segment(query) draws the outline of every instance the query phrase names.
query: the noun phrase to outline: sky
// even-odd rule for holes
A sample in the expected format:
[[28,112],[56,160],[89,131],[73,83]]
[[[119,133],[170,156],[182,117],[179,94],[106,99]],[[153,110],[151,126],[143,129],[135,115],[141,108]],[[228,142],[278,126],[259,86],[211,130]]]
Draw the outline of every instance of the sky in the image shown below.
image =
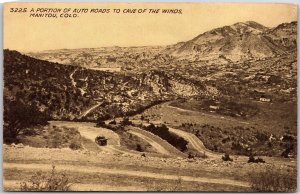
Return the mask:
[[[254,4],[236,3],[232,4],[226,3],[8,3],[4,5],[4,29],[3,34],[4,48],[25,52],[57,49],[92,48],[111,46],[137,46],[168,45],[183,41],[189,40],[204,32],[215,28],[233,24],[238,22],[255,21],[267,27],[274,27],[281,23],[295,21],[297,20],[297,5],[285,4],[258,3]],[[75,18],[37,18],[29,17],[31,8],[54,8],[101,9],[111,9],[110,13],[105,13],[92,14],[90,13],[80,14]],[[181,9],[182,14],[162,14],[164,13],[152,14],[148,13],[149,9]],[[146,13],[121,13],[125,9],[147,9]],[[14,12],[10,12],[12,8],[27,8],[28,12],[24,13]],[[112,9],[121,9],[120,14],[112,13]]]

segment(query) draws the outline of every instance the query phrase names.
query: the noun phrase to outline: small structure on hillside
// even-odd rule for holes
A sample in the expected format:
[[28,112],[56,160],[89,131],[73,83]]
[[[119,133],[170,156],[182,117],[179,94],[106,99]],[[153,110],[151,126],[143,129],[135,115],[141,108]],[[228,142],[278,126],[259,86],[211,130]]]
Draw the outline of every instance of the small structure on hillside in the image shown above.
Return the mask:
[[218,110],[219,108],[219,106],[211,105],[208,107],[213,110]]
[[271,99],[269,98],[264,97],[260,97],[259,101],[260,100],[262,102],[271,102]]
[[271,96],[267,94],[263,93],[259,95],[259,101],[262,102],[271,102]]

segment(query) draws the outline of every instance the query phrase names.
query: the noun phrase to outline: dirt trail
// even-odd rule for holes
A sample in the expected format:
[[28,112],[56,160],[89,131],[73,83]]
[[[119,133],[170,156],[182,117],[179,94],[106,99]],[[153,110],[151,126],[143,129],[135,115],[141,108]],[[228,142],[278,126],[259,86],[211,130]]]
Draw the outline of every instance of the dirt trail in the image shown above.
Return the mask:
[[[165,151],[162,152],[162,149],[160,148],[162,148],[168,152],[168,155],[172,156],[181,157],[187,157],[187,155],[177,149],[165,140],[158,136],[152,133],[137,127],[131,127],[129,132],[131,132],[132,131],[137,133],[136,135],[140,137],[140,138],[144,138],[141,136],[144,136],[150,139],[151,141],[150,143],[146,138],[145,140],[149,142],[151,145],[151,142],[155,142],[155,144],[151,146],[155,147],[156,146],[157,148],[157,149],[161,150],[161,152],[159,153],[165,154]],[[132,120],[132,122],[137,123],[136,121]],[[140,136],[138,135],[141,134]],[[158,147],[157,146],[155,145],[158,145]]]
[[[79,89],[82,95],[87,92],[84,90],[86,89],[87,85],[85,88],[85,89],[84,89],[77,87],[77,83],[74,79],[73,75],[76,73],[77,69],[76,69],[70,74],[69,79],[70,77],[71,81],[72,86]],[[98,102],[100,103],[98,103],[82,113],[79,118],[81,118],[85,116],[91,112],[93,110],[100,106],[103,103]]]
[[157,152],[163,154],[167,155],[171,155],[172,154],[168,151],[166,149],[153,139],[150,138],[136,131],[130,130],[131,131],[127,131],[130,133],[137,136],[142,139],[149,143],[152,147],[156,149]]
[[76,83],[77,84],[74,79],[73,77],[74,73],[78,70],[76,69],[70,74],[69,78],[71,79],[72,86],[75,87],[76,87]]
[[142,153],[135,151],[126,149],[126,148],[121,147],[119,135],[111,130],[101,127],[95,127],[96,123],[81,122],[51,121],[50,122],[51,125],[62,126],[70,128],[75,128],[80,132],[81,136],[85,138],[94,142],[96,137],[102,135],[100,136],[104,136],[108,139],[108,143],[107,146],[100,146],[95,143],[98,147],[101,150],[108,153],[119,154],[130,154],[139,155]]
[[103,103],[99,102],[98,103],[87,110],[83,112],[80,116],[80,118],[84,117],[92,111],[98,107]]
[[[189,142],[189,144],[190,148],[194,149],[201,153],[203,153],[210,158],[215,158],[213,159],[219,158],[217,159],[221,158],[222,154],[214,152],[210,150],[205,147],[202,141],[193,134],[185,131],[169,127],[170,126],[166,126],[168,127],[170,132],[174,133],[179,136],[183,138]],[[162,106],[178,110],[184,112],[188,112],[200,114],[211,117],[228,120],[245,124],[249,124],[251,123],[235,120],[233,120],[229,118],[225,118],[221,116],[212,115],[199,112],[190,110],[183,109],[176,107],[171,106],[170,103],[172,102],[167,102],[160,105],[158,106]],[[132,120],[135,124],[139,124],[142,123],[146,126],[150,124],[143,121],[137,120]],[[161,121],[152,121],[150,122],[158,125],[162,123]]]
[[190,110],[184,109],[177,107],[176,107],[169,105],[171,103],[166,103],[161,106],[163,106],[174,109],[178,110],[182,112],[187,112],[200,114],[204,115],[208,117],[216,118],[222,120],[230,121],[231,122],[235,122],[243,124],[247,124],[247,125],[251,124],[249,122],[241,121],[240,121],[236,119],[231,119],[227,117],[223,116],[214,115],[206,113]]
[[[193,134],[185,131],[169,127],[168,125],[169,131],[183,138],[189,142],[188,146],[190,146],[190,148],[194,149],[201,153],[205,153],[205,154],[207,157],[216,159],[217,158],[221,158],[222,154],[213,152],[205,147],[202,141]],[[135,124],[139,124],[142,123],[147,126],[150,124],[145,122],[136,120],[132,120]],[[162,122],[156,121],[151,122],[158,125]]]
[[[122,175],[139,177],[159,179],[166,180],[178,180],[179,178],[183,181],[194,182],[204,183],[217,184],[228,185],[242,187],[251,187],[247,182],[239,181],[231,179],[217,178],[196,177],[190,176],[180,176],[167,174],[163,174],[143,171],[139,171],[119,169],[111,169],[103,168],[96,166],[85,166],[84,168],[80,168],[74,165],[57,165],[56,168],[59,171],[68,171],[82,173],[88,173],[95,174],[93,173],[101,174]],[[3,166],[4,169],[15,169],[30,170],[34,170],[49,171],[49,165],[45,164],[29,164],[9,163],[4,163]]]
[[204,145],[202,141],[193,134],[177,129],[171,128],[169,128],[169,131],[176,134],[177,135],[181,137],[182,137],[190,143],[187,145],[201,153],[206,153],[204,154],[210,158],[221,158],[221,154],[217,153],[215,153],[207,149]]
[[96,137],[100,135],[105,136],[108,140],[108,145],[119,146],[120,146],[120,139],[118,135],[119,134],[117,134],[111,130],[99,127],[95,127],[96,124],[94,123],[82,122],[76,122],[56,121],[50,121],[51,126],[52,125],[66,127],[70,128],[74,128],[78,130],[82,136],[94,142]]

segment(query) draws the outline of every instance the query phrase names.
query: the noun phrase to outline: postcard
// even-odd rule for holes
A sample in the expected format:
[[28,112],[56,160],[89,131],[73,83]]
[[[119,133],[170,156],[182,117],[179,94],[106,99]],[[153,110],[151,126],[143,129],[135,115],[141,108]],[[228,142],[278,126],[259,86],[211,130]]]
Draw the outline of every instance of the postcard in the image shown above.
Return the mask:
[[4,84],[3,93],[4,104],[3,147],[3,191],[77,191],[222,192],[296,192],[297,186],[297,6],[292,4],[267,3],[37,3],[5,3],[3,11]]

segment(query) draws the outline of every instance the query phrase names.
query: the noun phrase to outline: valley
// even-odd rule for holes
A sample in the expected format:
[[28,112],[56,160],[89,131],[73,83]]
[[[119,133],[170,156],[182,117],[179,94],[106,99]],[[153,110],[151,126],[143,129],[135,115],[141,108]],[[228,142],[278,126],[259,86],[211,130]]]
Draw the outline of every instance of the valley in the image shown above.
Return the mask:
[[[3,153],[4,187],[6,191],[31,190],[26,187],[35,176],[40,180],[48,173],[61,175],[70,185],[70,191],[225,191],[234,192],[273,191],[296,191],[297,172],[297,22],[284,23],[272,28],[251,21],[220,27],[203,33],[190,40],[166,46],[112,47],[49,50],[45,51],[23,53],[9,49],[4,49],[4,119],[3,132],[4,138]],[[275,180],[285,184],[284,180],[290,180],[290,185],[280,185],[280,189],[261,190],[255,186],[254,181],[274,180],[269,177],[279,178]]]

